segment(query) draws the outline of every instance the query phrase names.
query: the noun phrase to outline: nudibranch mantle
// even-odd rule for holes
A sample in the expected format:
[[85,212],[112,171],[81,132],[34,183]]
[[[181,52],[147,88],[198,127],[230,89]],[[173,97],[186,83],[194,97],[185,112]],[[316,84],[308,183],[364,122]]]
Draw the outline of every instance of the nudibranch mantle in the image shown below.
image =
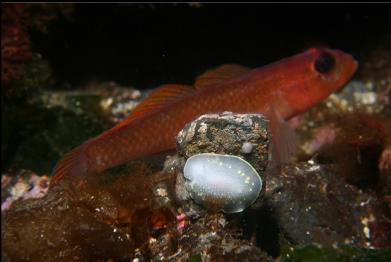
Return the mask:
[[184,168],[185,186],[191,197],[195,202],[207,208],[228,213],[235,213],[243,211],[257,200],[262,189],[262,180],[256,170],[246,161],[239,157],[231,155],[225,155],[209,153],[204,153],[191,156],[187,161]]

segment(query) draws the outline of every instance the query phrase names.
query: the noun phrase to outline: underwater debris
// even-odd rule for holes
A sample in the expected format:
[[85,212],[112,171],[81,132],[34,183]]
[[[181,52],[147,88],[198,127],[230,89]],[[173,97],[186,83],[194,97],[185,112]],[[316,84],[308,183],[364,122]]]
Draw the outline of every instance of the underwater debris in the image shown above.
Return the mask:
[[195,155],[189,158],[186,163],[183,174],[186,180],[185,185],[192,199],[203,206],[209,209],[231,213],[241,212],[256,201],[260,194],[262,189],[262,181],[255,169],[247,162],[241,158],[235,156],[203,153]]

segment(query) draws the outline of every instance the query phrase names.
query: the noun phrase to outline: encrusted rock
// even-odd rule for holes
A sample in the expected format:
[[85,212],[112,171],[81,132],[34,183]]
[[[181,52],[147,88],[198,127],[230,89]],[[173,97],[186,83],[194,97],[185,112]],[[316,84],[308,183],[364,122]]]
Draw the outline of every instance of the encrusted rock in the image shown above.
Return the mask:
[[237,114],[230,112],[225,112],[220,114],[208,114],[200,116],[199,118],[187,124],[179,133],[177,137],[177,148],[180,154],[187,159],[193,155],[201,153],[212,153],[233,155],[241,157],[251,164],[260,175],[263,181],[268,160],[269,136],[267,121],[263,115],[259,114]]

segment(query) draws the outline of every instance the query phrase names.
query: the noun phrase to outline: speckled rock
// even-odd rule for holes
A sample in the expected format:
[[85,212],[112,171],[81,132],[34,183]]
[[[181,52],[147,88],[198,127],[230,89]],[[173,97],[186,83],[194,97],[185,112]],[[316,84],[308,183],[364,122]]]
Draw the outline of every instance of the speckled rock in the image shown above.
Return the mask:
[[187,124],[179,133],[176,139],[178,152],[186,158],[186,159],[195,154],[204,153],[209,153],[226,154],[238,156],[244,159],[251,164],[260,175],[263,180],[268,160],[269,137],[267,121],[262,114],[237,114],[229,112],[225,112],[220,114],[208,114],[201,116],[197,119]]

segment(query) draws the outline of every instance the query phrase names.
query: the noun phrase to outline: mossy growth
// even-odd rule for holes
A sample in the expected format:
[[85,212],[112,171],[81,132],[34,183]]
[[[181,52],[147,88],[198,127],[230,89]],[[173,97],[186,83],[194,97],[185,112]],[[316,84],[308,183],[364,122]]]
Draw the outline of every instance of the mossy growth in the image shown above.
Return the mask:
[[186,261],[187,262],[201,262],[202,260],[202,258],[200,254],[195,254],[197,255],[193,255],[189,257],[188,258]]

